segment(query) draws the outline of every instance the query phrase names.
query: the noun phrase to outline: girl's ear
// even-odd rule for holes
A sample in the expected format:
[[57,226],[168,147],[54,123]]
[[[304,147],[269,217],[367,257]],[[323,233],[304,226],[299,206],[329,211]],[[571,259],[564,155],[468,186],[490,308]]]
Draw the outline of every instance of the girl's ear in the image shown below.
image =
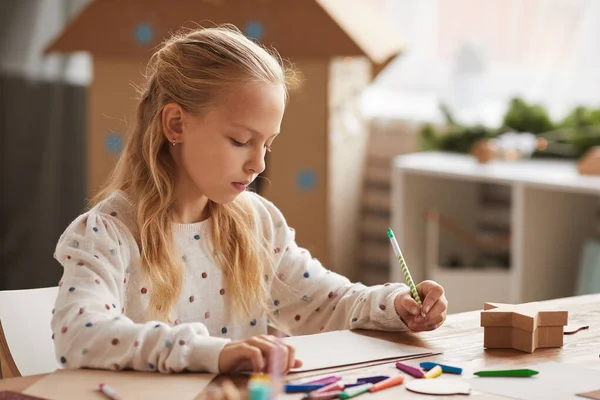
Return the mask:
[[180,143],[183,139],[183,110],[180,105],[174,103],[170,103],[165,105],[162,111],[161,118],[163,134],[164,134],[168,142],[173,143]]

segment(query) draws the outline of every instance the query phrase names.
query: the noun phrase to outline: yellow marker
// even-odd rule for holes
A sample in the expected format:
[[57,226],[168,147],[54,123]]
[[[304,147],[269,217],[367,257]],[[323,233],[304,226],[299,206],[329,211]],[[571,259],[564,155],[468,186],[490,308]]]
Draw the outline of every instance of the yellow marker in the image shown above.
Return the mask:
[[251,375],[250,381],[259,382],[270,383],[271,381],[270,377],[268,374],[262,373],[255,373]]
[[438,377],[442,374],[442,370],[441,366],[437,365],[436,366],[424,374],[424,378],[434,378]]

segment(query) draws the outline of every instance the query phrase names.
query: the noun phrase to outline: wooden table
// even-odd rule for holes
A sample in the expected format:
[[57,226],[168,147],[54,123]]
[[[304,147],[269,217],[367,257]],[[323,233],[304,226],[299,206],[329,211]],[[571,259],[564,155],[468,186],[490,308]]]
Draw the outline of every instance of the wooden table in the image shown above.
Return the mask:
[[[514,350],[483,350],[483,329],[479,326],[480,312],[476,311],[450,315],[444,325],[436,331],[404,335],[404,343],[438,350],[444,353],[437,356],[427,357],[427,360],[463,367],[463,375],[471,374],[475,371],[485,369],[523,367],[542,362],[555,361],[579,365],[600,370],[600,335],[598,331],[600,324],[600,293],[541,302],[545,306],[552,309],[569,311],[569,326],[589,326],[589,329],[580,331],[573,335],[565,335],[563,348],[539,349],[532,354],[524,353]],[[370,400],[398,398],[407,399],[431,399],[432,397],[409,392],[402,386],[369,395]],[[361,376],[388,371],[398,373],[390,363],[374,366],[357,368],[340,373],[346,377]],[[0,390],[22,391],[42,376],[7,379],[0,381]],[[483,399],[500,399],[500,397],[473,392],[470,398]],[[290,399],[299,399],[302,395],[284,395],[279,398]],[[413,365],[418,365],[419,360],[412,360]],[[373,335],[387,335],[375,331]]]

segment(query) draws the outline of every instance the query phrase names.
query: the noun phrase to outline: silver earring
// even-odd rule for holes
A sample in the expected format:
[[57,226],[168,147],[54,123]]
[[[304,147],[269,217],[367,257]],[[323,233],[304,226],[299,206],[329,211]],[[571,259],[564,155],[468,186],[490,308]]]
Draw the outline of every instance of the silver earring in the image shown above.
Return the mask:
[[176,141],[174,138],[172,141],[172,146],[175,146],[176,145]]

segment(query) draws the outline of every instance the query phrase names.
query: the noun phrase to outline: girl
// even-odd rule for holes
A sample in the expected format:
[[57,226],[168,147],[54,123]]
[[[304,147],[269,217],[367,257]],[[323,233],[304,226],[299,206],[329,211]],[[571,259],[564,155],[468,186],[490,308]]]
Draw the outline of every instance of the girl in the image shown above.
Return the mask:
[[65,368],[132,369],[146,371],[175,372],[186,370],[228,373],[246,365],[256,371],[266,371],[271,354],[280,354],[281,373],[300,365],[292,348],[265,334],[269,323],[291,336],[353,328],[420,331],[438,328],[445,319],[447,304],[442,287],[428,280],[417,286],[422,297],[424,318],[404,283],[367,287],[327,270],[294,242],[294,233],[274,204],[245,189],[265,168],[264,156],[278,135],[287,97],[285,71],[280,60],[230,26],[196,30],[170,38],[150,59],[147,74],[147,86],[141,94],[135,125],[109,183],[92,209],[76,219],[60,237],[54,257],[65,267],[52,321],[57,357]]

